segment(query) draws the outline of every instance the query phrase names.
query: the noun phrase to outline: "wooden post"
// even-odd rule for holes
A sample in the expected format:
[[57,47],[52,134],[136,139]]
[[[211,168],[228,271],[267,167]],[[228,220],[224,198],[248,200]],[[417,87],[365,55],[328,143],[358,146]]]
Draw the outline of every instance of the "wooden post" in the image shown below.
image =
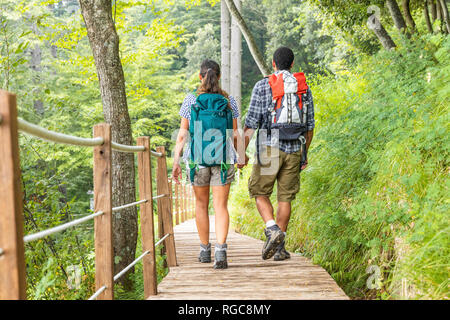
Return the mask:
[[158,194],[164,194],[168,196],[158,199],[158,209],[161,213],[163,222],[163,235],[170,234],[170,236],[165,239],[165,246],[167,254],[167,261],[169,267],[177,266],[176,252],[175,245],[173,230],[173,226],[171,212],[170,207],[169,188],[168,179],[166,158],[165,147],[157,147],[156,151],[163,154],[163,156],[158,158],[157,165],[157,186]]
[[180,214],[180,197],[179,188],[179,184],[175,184],[175,212],[176,210],[175,217],[176,224],[177,226],[180,222],[180,218],[179,220]]
[[170,178],[168,179],[169,187],[169,193],[170,207],[170,211],[172,219],[172,223],[173,225],[175,224],[174,217],[173,213],[174,213],[173,193],[173,188],[172,179]]
[[111,125],[104,123],[94,126],[94,137],[102,137],[104,141],[103,145],[94,147],[94,164],[93,168],[94,186],[94,211],[98,212],[102,210],[103,214],[95,218],[94,227],[95,231],[95,248],[96,290],[98,290],[103,286],[108,287],[97,298],[97,300],[110,300],[114,299],[114,278],[112,224],[112,179],[111,175],[112,171],[111,158]]
[[[161,201],[165,198],[158,198],[157,201],[157,205],[158,211],[157,209],[158,223],[158,238],[161,239],[164,235],[164,225],[163,212],[164,210],[163,205],[163,201]],[[159,245],[160,255],[163,259],[163,267],[167,269],[167,264],[166,251],[166,243],[164,242]],[[157,196],[164,194],[160,191],[160,185],[159,181],[160,177],[159,171],[160,171],[159,159],[158,157],[157,164],[156,176],[157,180]]]
[[182,213],[183,217],[183,222],[186,221],[186,189],[186,183],[183,182],[182,187],[182,203],[183,209]]
[[139,197],[142,200],[147,199],[148,201],[140,205],[140,217],[143,252],[150,251],[143,259],[143,273],[145,298],[157,294],[157,278],[156,261],[154,235],[153,199],[152,188],[152,175],[151,158],[150,141],[149,137],[139,137],[137,140],[137,145],[145,147],[145,151],[138,153],[138,163]]
[[0,247],[1,251],[0,256],[0,300],[21,300],[26,299],[26,279],[24,255],[23,228],[23,212],[20,165],[19,155],[18,134],[16,100],[16,95],[0,90]]

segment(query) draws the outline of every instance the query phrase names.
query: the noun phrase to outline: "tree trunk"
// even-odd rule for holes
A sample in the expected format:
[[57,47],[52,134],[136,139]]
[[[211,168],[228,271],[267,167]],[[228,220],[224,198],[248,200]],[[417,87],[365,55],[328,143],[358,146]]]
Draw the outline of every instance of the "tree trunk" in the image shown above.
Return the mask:
[[230,15],[227,7],[225,3],[221,0],[221,85],[222,89],[229,93],[230,91],[230,30]]
[[428,4],[428,0],[424,0],[424,8],[423,13],[424,11],[424,16],[427,26],[429,32],[432,33],[433,33],[433,29],[432,24],[430,18]]
[[[92,49],[98,76],[103,106],[103,112],[106,123],[111,124],[112,140],[121,144],[132,145],[131,123],[128,110],[125,88],[125,80],[119,53],[119,39],[112,18],[112,6],[110,0],[80,0],[81,10],[85,23],[90,44]],[[121,270],[134,260],[136,247],[138,229],[136,208],[132,207],[121,211],[113,215],[113,221],[115,273]],[[129,203],[135,202],[135,185],[134,154],[113,152],[112,157],[112,173],[113,207]],[[131,288],[131,281],[125,276],[121,282],[127,289]]]
[[[242,35],[239,26],[235,17],[232,18],[231,33],[231,43],[230,78],[230,93],[235,99],[237,103],[239,111],[239,114],[241,114],[241,94],[242,72]],[[234,0],[234,4],[239,11],[241,10],[241,0]],[[238,122],[238,126],[240,126],[241,122],[239,117]]]
[[226,3],[229,10],[231,14],[236,20],[236,21],[239,26],[241,31],[245,38],[250,51],[263,76],[269,75],[271,73],[271,69],[267,65],[264,59],[263,55],[259,49],[254,38],[249,29],[246,23],[240,14],[233,1],[231,0],[224,0]]
[[431,13],[431,17],[433,22],[437,19],[437,9],[435,0],[428,0],[430,4]]
[[405,32],[407,28],[405,21],[398,5],[396,0],[387,0],[386,2],[386,6],[387,6],[393,21],[397,29],[401,31],[401,32]]
[[[40,46],[37,42],[30,51],[31,58],[30,59],[30,66],[33,71],[33,82],[34,86],[33,92],[33,96],[39,96],[41,92],[40,88],[42,69],[41,63],[42,61],[42,51]],[[34,108],[37,114],[42,115],[44,112],[44,105],[42,100],[36,98],[33,102]],[[34,22],[31,28],[34,34],[37,36],[39,35],[38,25]]]
[[410,0],[402,0],[402,5],[403,11],[405,18],[407,24],[413,33],[415,31],[416,27],[415,23],[410,11]]
[[372,15],[374,16],[369,17],[368,24],[370,29],[372,29],[382,45],[386,50],[390,50],[396,47],[395,43],[394,42],[388,33],[383,26],[381,22],[376,15]]
[[441,12],[441,16],[446,28],[446,33],[449,34],[450,32],[450,21],[448,8],[445,0],[437,0],[440,2]]

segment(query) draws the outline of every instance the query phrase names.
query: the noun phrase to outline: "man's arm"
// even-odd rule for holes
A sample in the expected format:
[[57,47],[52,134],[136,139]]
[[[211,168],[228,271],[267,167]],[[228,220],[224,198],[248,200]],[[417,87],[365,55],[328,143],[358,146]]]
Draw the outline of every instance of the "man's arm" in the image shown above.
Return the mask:
[[313,130],[307,131],[305,135],[306,143],[306,149],[308,152],[309,148],[309,147],[313,138],[314,132],[314,128]]
[[[312,94],[310,89],[309,88],[308,92],[310,103],[308,110],[308,112],[307,119],[308,117],[307,126],[307,130],[309,130],[305,133],[306,145],[306,151],[308,152],[311,143],[314,135],[315,120],[314,117],[314,104]],[[308,163],[308,161],[306,158],[306,162],[303,166],[302,164],[301,170],[303,170],[307,167]]]

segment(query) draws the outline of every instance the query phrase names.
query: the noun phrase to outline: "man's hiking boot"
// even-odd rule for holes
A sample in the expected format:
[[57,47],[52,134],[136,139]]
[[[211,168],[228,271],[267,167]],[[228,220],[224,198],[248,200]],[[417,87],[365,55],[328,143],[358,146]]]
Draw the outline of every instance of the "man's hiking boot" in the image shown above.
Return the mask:
[[277,248],[276,252],[274,256],[274,260],[277,261],[282,261],[288,259],[290,259],[290,254],[285,248],[285,241],[283,241]]
[[278,226],[279,225],[275,225],[270,227],[269,227],[264,230],[266,237],[266,241],[264,244],[262,252],[262,257],[264,260],[269,259],[275,255],[277,248],[283,241],[285,237],[284,233],[281,230]]
[[227,244],[221,244],[223,245],[217,244],[215,246],[215,256],[214,269],[224,269],[228,268],[227,259]]
[[211,261],[211,245],[210,243],[207,245],[200,244],[200,253],[198,258],[199,262],[204,263],[210,263]]

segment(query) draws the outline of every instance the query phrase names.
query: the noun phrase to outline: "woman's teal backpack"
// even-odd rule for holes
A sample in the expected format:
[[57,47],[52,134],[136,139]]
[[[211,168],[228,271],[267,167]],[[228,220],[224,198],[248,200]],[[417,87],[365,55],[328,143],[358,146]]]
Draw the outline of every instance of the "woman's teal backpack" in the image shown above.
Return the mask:
[[221,177],[222,183],[226,183],[227,172],[230,167],[227,157],[227,139],[232,132],[233,126],[232,111],[228,106],[230,101],[220,94],[203,93],[198,96],[195,103],[191,108],[191,114],[189,130],[191,138],[190,159],[189,168],[190,166],[190,179],[193,184],[195,173],[200,166],[208,167],[221,166]]

